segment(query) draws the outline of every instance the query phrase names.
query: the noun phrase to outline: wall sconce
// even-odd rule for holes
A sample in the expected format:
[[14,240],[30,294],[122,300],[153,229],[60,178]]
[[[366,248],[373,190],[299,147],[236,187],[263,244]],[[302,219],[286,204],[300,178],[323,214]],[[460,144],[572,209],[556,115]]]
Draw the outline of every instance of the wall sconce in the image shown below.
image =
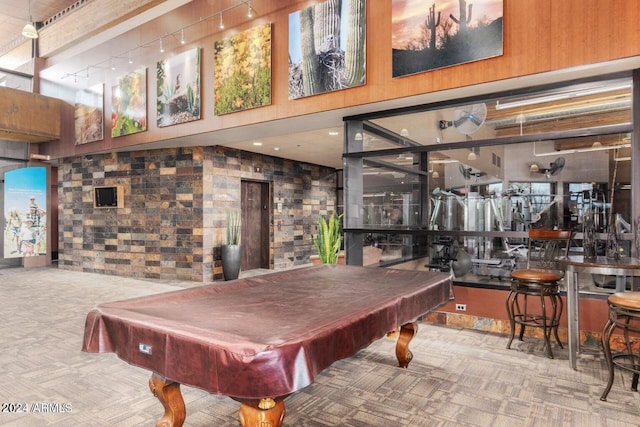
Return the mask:
[[539,171],[539,166],[537,164],[533,163],[534,164],[531,164],[529,169],[531,173],[538,173]]
[[354,139],[357,141],[359,141],[363,140],[363,138],[362,133],[358,132],[354,135]]
[[434,171],[432,174],[432,178],[434,179],[438,179],[439,178],[439,174],[438,171]]
[[468,154],[467,159],[468,160],[475,160],[477,159],[477,155],[472,151]]

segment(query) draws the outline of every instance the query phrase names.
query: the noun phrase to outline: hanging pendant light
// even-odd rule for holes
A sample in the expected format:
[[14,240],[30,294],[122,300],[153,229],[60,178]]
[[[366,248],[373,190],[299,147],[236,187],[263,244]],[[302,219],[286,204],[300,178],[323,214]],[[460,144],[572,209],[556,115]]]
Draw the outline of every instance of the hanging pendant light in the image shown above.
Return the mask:
[[29,20],[25,26],[24,26],[22,31],[22,35],[28,38],[34,39],[38,39],[38,34],[37,30],[33,24],[32,23],[31,11],[30,6],[30,0],[29,1]]

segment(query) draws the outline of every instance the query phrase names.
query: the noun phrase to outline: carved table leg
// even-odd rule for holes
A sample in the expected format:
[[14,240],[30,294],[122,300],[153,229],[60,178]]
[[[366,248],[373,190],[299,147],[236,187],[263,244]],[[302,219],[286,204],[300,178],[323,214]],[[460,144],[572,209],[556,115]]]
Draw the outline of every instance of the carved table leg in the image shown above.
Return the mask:
[[169,381],[154,372],[149,381],[149,387],[154,396],[161,402],[165,409],[163,417],[156,422],[156,427],[181,427],[185,421],[186,411],[184,401],[181,395],[180,384],[172,381]]
[[413,355],[408,347],[409,343],[417,332],[418,326],[417,322],[402,325],[400,331],[399,336],[396,347],[396,356],[398,360],[400,368],[407,368],[409,364],[413,357]]
[[252,427],[256,426],[265,427],[281,427],[285,414],[285,407],[283,398],[265,398],[258,401],[241,401],[239,416],[240,423],[244,427]]

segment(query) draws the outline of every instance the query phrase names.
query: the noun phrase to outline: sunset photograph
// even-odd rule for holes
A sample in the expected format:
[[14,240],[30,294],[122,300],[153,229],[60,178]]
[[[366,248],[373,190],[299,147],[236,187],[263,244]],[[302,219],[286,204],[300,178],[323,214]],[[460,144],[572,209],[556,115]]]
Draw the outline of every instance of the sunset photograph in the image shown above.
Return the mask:
[[502,26],[503,0],[476,0],[472,2],[463,0],[446,0],[430,4],[420,0],[392,0],[392,38],[393,60],[393,77],[397,77],[501,55],[502,51]]

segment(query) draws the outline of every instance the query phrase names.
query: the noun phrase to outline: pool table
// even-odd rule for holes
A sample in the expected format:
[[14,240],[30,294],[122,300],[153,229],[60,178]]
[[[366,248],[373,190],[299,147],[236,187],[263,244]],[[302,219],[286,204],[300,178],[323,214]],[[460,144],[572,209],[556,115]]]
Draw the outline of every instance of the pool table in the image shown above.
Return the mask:
[[182,426],[186,413],[179,384],[200,388],[212,393],[228,396],[240,402],[239,418],[242,425],[280,426],[284,417],[284,398],[311,384],[316,375],[336,361],[350,356],[392,331],[399,331],[396,353],[400,367],[407,367],[413,356],[407,347],[417,330],[417,319],[453,298],[450,275],[446,273],[337,265],[320,265],[278,272],[247,278],[99,305],[87,313],[82,351],[91,352],[113,352],[125,362],[152,371],[149,387],[165,408],[164,416],[158,421],[157,426]]

